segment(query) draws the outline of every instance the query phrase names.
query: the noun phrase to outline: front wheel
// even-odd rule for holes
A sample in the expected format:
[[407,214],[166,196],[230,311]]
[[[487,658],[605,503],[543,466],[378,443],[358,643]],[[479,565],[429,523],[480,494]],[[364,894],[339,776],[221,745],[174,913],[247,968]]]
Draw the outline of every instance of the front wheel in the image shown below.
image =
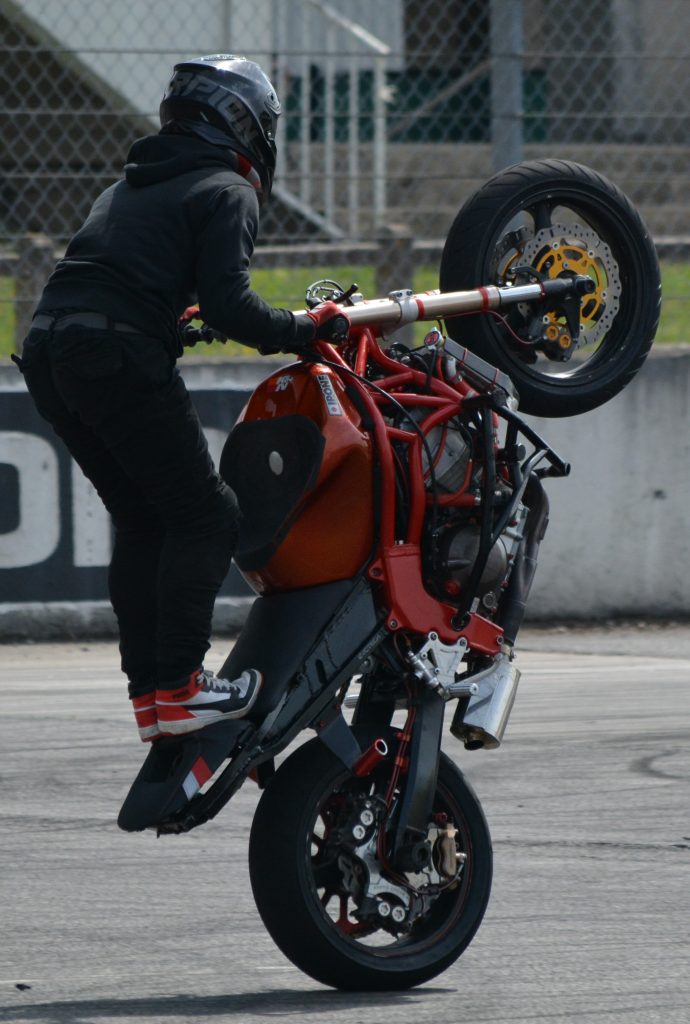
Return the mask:
[[[276,944],[297,967],[318,981],[340,989],[361,991],[405,989],[436,977],[458,958],[474,936],[487,906],[492,879],[492,850],[487,824],[476,796],[455,764],[441,753],[436,796],[426,839],[432,854],[429,863],[417,873],[394,871],[380,862],[379,828],[386,823],[385,797],[393,766],[392,753],[367,778],[354,778],[317,738],[302,746],[284,763],[261,798],[253,823],[249,851],[250,878],[259,913]],[[388,747],[395,751],[394,737]]]
[[490,284],[505,286],[573,274],[590,277],[594,290],[581,301],[577,344],[563,310],[534,307],[534,303],[509,306],[502,321],[485,314],[447,321],[450,336],[508,374],[519,391],[521,411],[549,417],[581,414],[608,401],[634,377],[644,362],[657,329],[661,297],[660,274],[654,246],[641,219],[629,199],[604,176],[579,164],[558,160],[523,162],[498,173],[466,201],[451,227],[441,259],[440,291],[464,290]]

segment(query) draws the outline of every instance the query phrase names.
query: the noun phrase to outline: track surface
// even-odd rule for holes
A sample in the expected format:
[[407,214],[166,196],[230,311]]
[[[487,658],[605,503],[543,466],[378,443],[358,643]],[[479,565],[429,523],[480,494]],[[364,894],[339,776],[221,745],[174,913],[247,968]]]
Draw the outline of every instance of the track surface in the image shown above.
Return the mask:
[[[580,1024],[687,1024],[690,1019],[690,629],[632,632],[527,632],[520,659],[523,678],[504,747],[496,752],[467,754],[450,735],[445,747],[464,767],[484,804],[495,844],[495,884],[486,920],[463,958],[435,981],[409,993],[360,996],[327,991],[295,970],[272,945],[254,909],[246,869],[247,834],[258,791],[249,783],[215,821],[183,838],[121,834],[114,823],[118,808],[144,754],[135,738],[113,644],[0,646],[0,1022],[209,1022],[243,1024],[284,1018],[321,1024],[499,1022],[576,1022]],[[213,667],[226,653],[220,643]]]

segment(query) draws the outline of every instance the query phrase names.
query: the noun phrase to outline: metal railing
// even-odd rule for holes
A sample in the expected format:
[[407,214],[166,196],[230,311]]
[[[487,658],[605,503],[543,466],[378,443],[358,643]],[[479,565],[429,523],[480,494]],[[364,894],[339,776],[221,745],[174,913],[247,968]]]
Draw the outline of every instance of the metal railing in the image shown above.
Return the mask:
[[[293,161],[298,173],[297,187],[286,187],[279,172],[277,181],[279,192],[291,203],[296,194],[304,211],[324,209],[320,225],[332,237],[355,237],[385,224],[387,167],[386,76],[391,47],[360,24],[321,0],[300,0],[300,36],[305,42],[305,49],[300,58],[301,74],[298,155]],[[371,65],[373,81],[372,139],[366,145],[371,151],[369,175],[364,165],[362,144],[360,140],[362,99],[361,84],[362,55],[352,52],[352,46],[359,47]],[[318,55],[323,81],[323,110],[315,110],[310,83],[314,53],[308,42],[313,29],[312,12],[324,22],[325,51]],[[348,46],[347,91],[347,110],[340,115],[336,109],[336,75],[339,57]],[[370,223],[364,223],[362,198],[362,182],[370,176],[371,206]],[[285,61],[278,55],[278,88],[281,95],[287,95]],[[343,206],[336,202],[338,182],[346,178],[347,203]],[[314,137],[314,120],[315,116],[323,117],[323,134],[316,144]],[[339,174],[339,148],[346,146],[344,173]],[[322,167],[321,190],[316,193],[315,165]]]

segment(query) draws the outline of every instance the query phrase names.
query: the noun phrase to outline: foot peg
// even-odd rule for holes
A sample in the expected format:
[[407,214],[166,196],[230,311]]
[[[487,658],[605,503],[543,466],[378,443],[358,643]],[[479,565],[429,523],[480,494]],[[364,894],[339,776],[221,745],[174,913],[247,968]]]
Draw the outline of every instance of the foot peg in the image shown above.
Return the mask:
[[118,826],[125,831],[141,831],[147,828],[156,828],[162,822],[179,813],[204,784],[233,753],[239,737],[248,728],[243,721],[226,721],[212,725],[183,737],[166,737],[154,742],[123,804],[118,817]]

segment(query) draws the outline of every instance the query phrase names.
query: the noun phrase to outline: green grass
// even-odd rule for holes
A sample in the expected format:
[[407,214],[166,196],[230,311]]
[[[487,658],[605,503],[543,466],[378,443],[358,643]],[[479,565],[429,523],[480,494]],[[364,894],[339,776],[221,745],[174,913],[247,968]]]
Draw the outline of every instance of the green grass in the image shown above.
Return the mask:
[[667,344],[690,343],[690,263],[661,263],[662,279],[662,305],[660,325],[657,335],[656,343]]
[[[355,281],[366,298],[376,298],[374,267],[337,266],[327,269],[295,269],[257,270],[252,275],[253,288],[272,305],[295,309],[303,308],[306,287],[320,277],[333,278],[346,288]],[[662,263],[663,300],[661,321],[656,344],[690,343],[690,263]],[[14,314],[13,310],[14,284],[13,278],[0,278],[0,357],[7,358],[14,349]],[[224,345],[216,343],[210,346],[200,345],[194,350],[196,355],[222,357],[254,354],[254,350],[234,343]],[[399,287],[411,286],[418,292],[437,287],[437,270],[429,265],[418,268],[412,282],[400,281]],[[420,336],[426,328],[419,325],[418,332]]]
[[0,356],[7,358],[14,350],[14,278],[0,277]]

